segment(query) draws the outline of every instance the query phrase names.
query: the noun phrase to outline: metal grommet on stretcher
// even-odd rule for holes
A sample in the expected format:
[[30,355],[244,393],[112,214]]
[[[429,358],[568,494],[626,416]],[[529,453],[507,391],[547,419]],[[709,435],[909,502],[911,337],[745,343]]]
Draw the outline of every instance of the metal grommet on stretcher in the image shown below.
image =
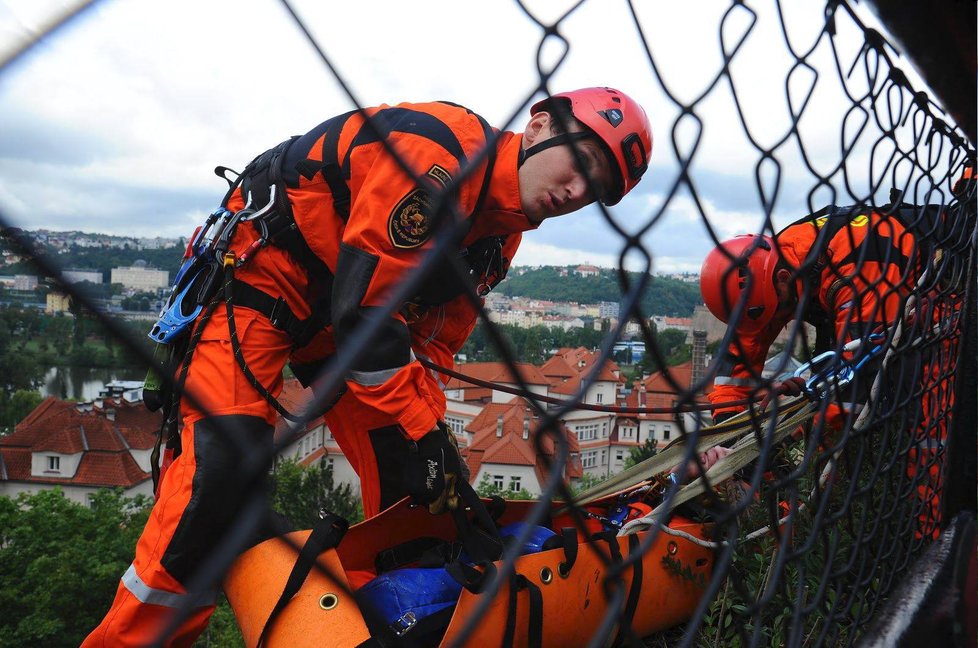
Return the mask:
[[558,564],[557,572],[562,579],[568,578],[571,572],[571,568],[566,562],[562,562]]
[[667,550],[670,555],[675,555],[678,551],[678,544],[674,541],[670,541],[667,546]]
[[[553,570],[549,567],[543,567],[540,573],[540,577],[542,584],[546,585],[550,584],[553,580]],[[563,565],[563,563],[560,564]]]
[[333,593],[325,593],[319,600],[319,605],[321,609],[328,611],[337,607],[339,603],[339,597]]

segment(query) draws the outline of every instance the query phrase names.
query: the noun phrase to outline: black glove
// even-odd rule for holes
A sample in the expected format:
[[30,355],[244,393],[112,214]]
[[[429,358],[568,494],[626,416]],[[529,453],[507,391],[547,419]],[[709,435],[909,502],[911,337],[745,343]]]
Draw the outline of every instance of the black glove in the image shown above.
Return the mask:
[[411,445],[406,463],[404,480],[408,493],[416,504],[427,505],[430,513],[437,514],[456,509],[459,504],[457,489],[457,481],[468,478],[468,470],[461,458],[454,434],[440,422],[439,426]]

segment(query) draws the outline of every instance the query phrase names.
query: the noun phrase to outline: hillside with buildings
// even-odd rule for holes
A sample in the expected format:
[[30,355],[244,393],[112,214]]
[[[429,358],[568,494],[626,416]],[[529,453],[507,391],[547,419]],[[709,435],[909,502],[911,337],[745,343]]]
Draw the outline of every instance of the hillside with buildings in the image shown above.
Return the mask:
[[[597,304],[603,303],[620,304],[627,293],[618,270],[587,265],[573,266],[553,266],[531,267],[518,266],[511,269],[506,279],[493,291],[501,295],[562,302]],[[629,287],[647,282],[639,302],[640,311],[647,316],[656,315],[678,317],[689,317],[701,300],[699,289],[699,278],[697,274],[658,275],[645,276],[634,272],[625,272]]]

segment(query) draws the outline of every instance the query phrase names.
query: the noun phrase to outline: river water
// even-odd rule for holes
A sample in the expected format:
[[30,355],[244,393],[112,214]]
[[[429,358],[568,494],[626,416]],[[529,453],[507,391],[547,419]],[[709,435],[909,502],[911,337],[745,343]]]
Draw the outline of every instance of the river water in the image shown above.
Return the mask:
[[145,376],[145,370],[126,368],[91,368],[67,366],[51,367],[45,375],[42,383],[38,390],[43,397],[52,396],[62,399],[91,400],[98,398],[106,383],[116,380],[143,380]]

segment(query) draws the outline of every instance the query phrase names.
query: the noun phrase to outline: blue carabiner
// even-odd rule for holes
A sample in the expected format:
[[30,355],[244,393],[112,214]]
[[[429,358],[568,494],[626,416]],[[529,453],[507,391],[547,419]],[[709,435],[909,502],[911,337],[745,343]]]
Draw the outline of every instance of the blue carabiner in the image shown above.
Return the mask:
[[[868,362],[882,351],[885,345],[876,345],[867,352],[853,365],[847,362],[840,360],[830,363],[822,370],[814,374],[807,380],[803,392],[812,400],[824,397],[829,391],[829,386],[833,387],[836,392],[840,391],[851,383],[856,373]],[[813,366],[835,359],[839,358],[839,353],[833,350],[822,353],[810,362],[804,364],[794,371],[793,376],[800,377]],[[865,338],[864,342],[875,342],[886,338],[884,333],[873,333]]]
[[[808,398],[814,400],[823,396],[824,392],[818,388],[819,384],[823,383],[832,376],[832,369],[835,363],[831,363],[819,372],[814,372],[806,382],[803,391]],[[796,369],[793,373],[793,377],[801,377],[806,371],[810,371],[812,367],[833,359],[839,355],[836,351],[826,351]]]
[[[203,307],[198,303],[188,314],[183,312],[184,304],[187,294],[195,282],[191,280],[187,283],[183,290],[172,299],[167,309],[163,312],[158,320],[151,329],[148,335],[155,343],[170,344],[183,333],[200,313]],[[202,269],[198,268],[198,272]]]

